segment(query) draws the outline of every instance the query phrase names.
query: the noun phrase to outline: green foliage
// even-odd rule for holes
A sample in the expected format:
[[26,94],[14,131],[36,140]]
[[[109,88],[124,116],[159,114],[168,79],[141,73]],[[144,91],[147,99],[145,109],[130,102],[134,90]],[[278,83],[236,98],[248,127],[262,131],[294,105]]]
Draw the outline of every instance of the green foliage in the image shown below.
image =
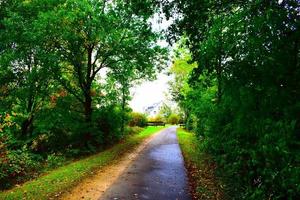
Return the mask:
[[[114,161],[122,156],[126,152],[131,150],[143,141],[145,138],[162,129],[162,127],[148,127],[143,131],[126,139],[123,143],[119,143],[112,148],[94,155],[69,164],[56,169],[35,180],[30,181],[18,187],[0,193],[0,199],[20,199],[24,198],[29,199],[35,199],[38,195],[39,199],[47,199],[51,197],[55,198],[55,195],[60,192],[68,189],[76,183],[84,178],[89,177],[91,173],[98,170],[102,167]],[[125,148],[128,151],[124,151]]]
[[170,124],[174,125],[179,123],[180,117],[176,114],[171,114],[167,119],[167,123]]
[[[84,109],[84,116],[86,121],[90,122],[92,118],[93,106],[93,91],[96,91],[96,86],[101,85],[100,82],[95,82],[101,70],[106,69],[109,78],[113,78],[122,85],[121,92],[122,100],[126,101],[129,86],[131,82],[144,76],[152,76],[156,67],[155,63],[161,62],[164,50],[154,43],[158,38],[159,35],[151,30],[147,21],[150,17],[148,13],[138,12],[132,10],[135,6],[134,2],[129,5],[125,5],[123,1],[105,2],[77,0],[62,3],[54,9],[50,10],[37,18],[37,30],[40,38],[43,38],[44,45],[54,51],[57,58],[60,62],[53,70],[59,81],[69,93],[73,95],[82,105]],[[50,30],[53,34],[48,34]],[[52,47],[55,42],[55,48]],[[120,103],[125,106],[124,102]]]
[[95,112],[94,119],[97,124],[98,129],[100,130],[103,135],[102,137],[102,141],[106,144],[111,144],[119,140],[125,136],[122,133],[120,128],[122,123],[122,112],[120,108],[116,108],[112,106],[109,107],[103,108],[102,108],[96,111]]
[[130,115],[130,117],[129,126],[133,127],[136,126],[143,127],[147,126],[147,118],[144,114],[135,112],[132,112]]
[[[149,22],[158,7],[157,2],[147,0],[142,2],[69,0],[39,0],[25,1],[5,0],[0,2],[0,150],[6,160],[8,155],[14,155],[25,146],[27,155],[40,155],[43,159],[28,158],[30,162],[42,163],[49,168],[56,167],[64,163],[64,157],[76,157],[96,152],[124,138],[132,130],[127,130],[130,110],[127,105],[130,98],[130,88],[141,80],[149,80],[155,78],[155,73],[162,68],[166,55],[166,50],[155,43],[160,37],[160,33],[153,31]],[[24,171],[14,176],[7,170],[2,174],[12,181],[24,178],[30,168],[29,164],[24,164]],[[15,161],[16,168],[11,170],[16,170],[22,161]],[[20,160],[17,156],[14,160]]]
[[[192,120],[192,116],[190,116],[190,109],[188,101],[192,97],[188,96],[188,95],[191,90],[191,89],[188,83],[188,79],[190,74],[193,69],[197,66],[195,62],[191,62],[192,56],[191,58],[191,53],[184,46],[186,39],[182,38],[175,46],[173,59],[173,63],[170,70],[170,73],[174,75],[174,80],[170,81],[169,83],[171,96],[174,101],[179,105],[180,109],[180,113],[183,113],[183,116],[181,116],[180,122],[186,124],[186,128],[193,124]],[[188,129],[190,130],[193,128],[191,127]]]
[[[188,1],[174,0],[165,7],[167,13],[181,11],[183,17],[177,20],[171,30],[170,35],[176,37],[183,35],[187,37],[186,43],[192,55],[192,61],[197,62],[197,67],[185,76],[184,82],[189,84],[189,90],[182,91],[173,86],[174,98],[185,111],[188,127],[196,132],[199,137],[204,138],[206,151],[210,153],[218,165],[219,174],[225,183],[225,191],[230,195],[231,199],[297,199],[300,194],[299,182],[300,178],[299,158],[300,154],[299,149],[300,142],[299,133],[300,121],[299,114],[300,84],[298,80],[300,76],[299,65],[299,24],[298,15],[299,1],[293,1],[208,1],[204,0]],[[180,54],[174,57],[177,64],[182,58]],[[179,76],[178,72],[174,71],[175,76]]]
[[157,115],[154,117],[149,117],[148,120],[150,122],[164,122],[164,117],[163,116],[158,114],[159,115]]
[[136,134],[141,132],[145,129],[143,128],[138,126],[130,127],[129,125],[129,128],[128,126],[126,131],[128,135]]
[[167,120],[172,113],[173,112],[171,107],[169,106],[165,103],[164,102],[160,109],[158,114],[162,116],[165,120],[166,122]]
[[189,178],[192,183],[191,193],[195,199],[201,199],[205,200],[214,199],[230,199],[225,197],[225,195],[222,191],[222,187],[220,180],[216,177],[215,170],[215,163],[212,162],[210,157],[205,151],[203,147],[204,141],[199,139],[194,133],[188,132],[181,129],[177,129],[177,136],[179,144],[183,154],[186,166],[188,168]]
[[3,189],[8,187],[12,185],[12,180],[14,180],[18,177],[27,176],[31,175],[35,170],[37,170],[40,165],[39,161],[41,161],[41,157],[37,155],[30,153],[26,147],[21,148],[23,149],[13,150],[9,150],[5,149],[2,145],[1,149],[0,160],[0,185],[1,185],[0,189]]
[[61,166],[65,163],[65,159],[63,155],[62,157],[62,155],[53,153],[54,154],[51,154],[47,155],[47,159],[46,160],[47,165],[51,170],[51,168],[55,168]]

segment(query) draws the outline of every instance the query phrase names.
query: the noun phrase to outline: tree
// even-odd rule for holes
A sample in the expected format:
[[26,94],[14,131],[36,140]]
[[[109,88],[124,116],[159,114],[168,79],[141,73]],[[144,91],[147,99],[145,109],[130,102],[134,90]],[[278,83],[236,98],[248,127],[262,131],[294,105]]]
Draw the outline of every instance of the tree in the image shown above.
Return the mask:
[[[196,117],[195,130],[198,135],[205,136],[207,143],[207,151],[212,154],[219,167],[226,183],[232,199],[269,199],[296,198],[300,192],[297,187],[286,187],[286,185],[295,185],[299,178],[298,159],[299,153],[295,148],[299,147],[299,138],[296,134],[300,128],[299,117],[295,113],[299,112],[298,100],[300,96],[299,89],[299,81],[296,81],[299,76],[299,26],[298,13],[299,1],[292,0],[288,1],[209,1],[199,0],[191,1],[175,0],[166,4],[165,10],[168,15],[179,11],[180,18],[176,19],[170,30],[170,40],[178,40],[182,35],[187,37],[187,46],[192,54],[192,60],[197,62],[197,67],[192,70],[188,83],[190,88],[186,99],[191,111]],[[237,192],[236,188],[240,188],[241,192]]]
[[84,114],[86,122],[91,122],[93,109],[91,91],[95,84],[95,77],[105,68],[110,71],[116,71],[115,67],[120,67],[119,63],[126,61],[136,64],[136,67],[142,71],[146,66],[153,65],[154,61],[159,59],[159,54],[162,50],[154,43],[159,36],[152,32],[147,21],[151,14],[148,10],[144,12],[140,7],[136,8],[134,3],[127,4],[121,1],[110,2],[102,1],[94,1],[79,0],[75,1],[69,1],[60,5],[57,9],[47,12],[40,16],[39,20],[41,37],[45,38],[45,45],[57,51],[61,62],[59,69],[61,75],[58,75],[59,80],[70,93],[74,95],[84,108]]
[[191,112],[191,107],[187,104],[188,98],[188,93],[189,93],[191,89],[188,83],[188,80],[190,76],[193,69],[197,67],[197,63],[192,63],[192,59],[191,54],[187,48],[185,46],[186,38],[182,38],[177,44],[174,51],[173,63],[171,67],[170,72],[174,76],[174,80],[173,80],[169,82],[170,88],[170,92],[174,101],[178,103],[185,116],[185,123],[186,123],[188,119]]
[[133,127],[136,126],[143,127],[147,126],[147,118],[145,114],[135,112],[131,112],[133,113],[130,113],[130,117],[129,126]]
[[[35,115],[44,107],[51,90],[49,86],[53,81],[52,77],[48,75],[50,71],[46,66],[50,64],[50,57],[45,50],[41,48],[39,41],[35,32],[32,28],[34,21],[38,14],[38,12],[43,10],[38,10],[40,4],[36,2],[31,4],[24,2],[20,3],[13,1],[4,1],[7,7],[3,9],[6,14],[6,18],[1,21],[2,29],[1,34],[3,49],[1,55],[1,81],[0,81],[3,92],[1,95],[4,95],[2,103],[1,110],[10,109],[18,114],[18,119],[21,129],[21,136],[26,137],[32,134]],[[31,10],[29,14],[28,10]]]
[[179,123],[180,117],[178,115],[173,113],[174,114],[172,114],[167,118],[167,122],[170,124],[174,125]]
[[[164,65],[163,61],[166,59],[159,60],[161,59],[155,60],[155,57],[151,58],[151,54],[154,56],[156,55],[152,53],[149,53],[145,54],[141,54],[139,57],[139,61],[131,60],[125,60],[118,63],[112,70],[108,72],[108,77],[111,77],[116,83],[118,85],[116,89],[118,91],[120,91],[120,98],[122,114],[122,120],[121,133],[124,134],[124,129],[126,121],[126,107],[130,98],[130,89],[134,85],[138,84],[141,80],[151,80],[155,78],[156,72],[160,70]],[[160,56],[163,58],[166,54],[166,50],[161,49],[159,57]],[[141,52],[147,52],[146,48],[145,50],[141,50]]]
[[[161,34],[152,30],[150,21],[152,16],[158,9],[157,1],[149,0],[144,1],[70,0],[32,0],[28,1],[0,0],[0,144],[0,159],[4,161],[2,167],[5,171],[0,175],[0,180],[5,187],[13,183],[22,176],[30,177],[31,173],[36,173],[38,166],[44,166],[45,158],[50,153],[57,152],[73,156],[94,152],[99,148],[117,141],[123,138],[129,110],[127,103],[130,98],[130,88],[140,80],[154,78],[156,72],[163,68],[166,50],[155,43],[160,38]],[[15,169],[9,169],[12,162]]]
[[173,112],[171,107],[165,103],[163,103],[159,111],[158,115],[162,116],[165,120],[166,122],[167,120],[172,113]]

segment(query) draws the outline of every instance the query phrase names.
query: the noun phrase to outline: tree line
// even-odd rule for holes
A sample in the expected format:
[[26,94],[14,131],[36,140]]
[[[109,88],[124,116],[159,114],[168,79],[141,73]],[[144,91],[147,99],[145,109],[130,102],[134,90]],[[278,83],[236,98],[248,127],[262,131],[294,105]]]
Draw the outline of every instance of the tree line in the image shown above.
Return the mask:
[[164,10],[167,15],[175,17],[175,23],[169,28],[169,41],[177,41],[177,47],[175,51],[171,71],[175,75],[175,79],[171,84],[171,93],[185,114],[186,127],[196,133],[204,150],[212,156],[217,168],[217,174],[225,185],[224,189],[230,199],[297,199],[300,195],[300,139],[299,135],[300,127],[300,111],[299,102],[300,98],[299,33],[299,1],[293,0],[256,0],[239,1],[235,0],[195,0],[191,1],[179,0],[164,1],[165,5]]
[[5,187],[11,183],[7,180],[14,179],[36,169],[39,162],[58,152],[63,155],[72,157],[95,151],[123,138],[130,131],[127,127],[130,117],[128,103],[130,99],[130,88],[140,79],[154,79],[156,71],[160,70],[163,66],[166,54],[166,50],[155,43],[162,35],[158,32],[153,32],[151,25],[151,18],[158,8],[157,3],[152,1],[63,0],[33,0],[29,1],[3,0],[0,4],[0,133],[0,178],[1,186]]

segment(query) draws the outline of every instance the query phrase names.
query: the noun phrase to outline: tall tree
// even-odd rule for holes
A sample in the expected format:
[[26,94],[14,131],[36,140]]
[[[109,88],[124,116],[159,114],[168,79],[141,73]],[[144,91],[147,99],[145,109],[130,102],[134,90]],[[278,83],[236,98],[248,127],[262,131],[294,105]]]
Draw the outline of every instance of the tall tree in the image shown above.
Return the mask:
[[59,67],[60,74],[58,79],[70,93],[74,95],[84,108],[84,114],[86,122],[91,122],[93,109],[91,91],[96,77],[100,72],[104,68],[113,70],[115,67],[119,67],[118,63],[125,61],[130,61],[136,64],[136,68],[141,70],[150,65],[154,67],[154,61],[158,60],[162,49],[157,46],[155,42],[158,38],[157,34],[152,32],[150,24],[147,22],[153,11],[151,6],[147,9],[143,8],[142,5],[152,5],[147,1],[141,3],[117,1],[97,1],[78,0],[74,1],[67,1],[59,6],[54,10],[45,13],[38,18],[40,37],[44,38],[45,44],[54,51],[58,53],[61,63]]
[[[138,60],[126,60],[122,61],[115,66],[107,75],[112,78],[119,86],[121,107],[122,115],[122,120],[121,133],[124,133],[125,123],[126,108],[130,99],[130,89],[141,81],[144,80],[154,80],[156,73],[156,71],[161,69],[165,64],[163,61],[166,59],[159,60],[155,60],[155,58],[151,58],[151,54],[141,54]],[[166,51],[162,49],[160,52],[160,56],[163,58],[166,54],[165,55]],[[145,50],[139,49],[145,53]]]
[[40,6],[41,4],[37,2],[32,3],[26,2],[4,1],[6,4],[4,11],[6,10],[6,17],[1,20],[2,29],[1,34],[3,49],[1,56],[1,84],[3,92],[1,95],[4,95],[1,109],[9,109],[17,113],[20,122],[19,124],[21,128],[21,136],[25,137],[32,133],[33,122],[36,114],[44,105],[50,92],[49,86],[52,79],[49,75],[49,68],[48,68],[50,56],[42,49],[36,34],[32,28],[35,20],[39,12],[41,12]]
[[[233,199],[294,199],[300,192],[298,187],[287,187],[287,185],[297,185],[296,181],[299,177],[299,160],[295,157],[299,156],[299,139],[298,134],[300,125],[298,100],[300,96],[299,87],[299,39],[299,1],[293,0],[279,1],[275,0],[267,1],[262,0],[254,1],[223,1],[197,0],[193,1],[176,0],[168,2],[165,8],[167,14],[179,12],[178,16],[170,30],[170,40],[184,35],[188,38],[187,44],[192,54],[193,59],[198,65],[192,72],[189,85],[192,89],[188,99],[192,111],[201,122],[196,124],[196,130],[199,135],[205,135],[209,144],[207,150],[212,153],[224,175],[228,187],[231,192]],[[218,91],[213,99],[210,91],[213,91],[215,76],[217,81]],[[237,192],[234,188],[241,188],[241,193]],[[235,182],[229,181],[234,177]],[[206,101],[211,99],[215,101]],[[206,80],[207,76],[210,80]]]
[[197,67],[197,63],[192,61],[191,53],[189,51],[185,46],[186,40],[186,38],[182,38],[175,46],[173,60],[173,64],[171,65],[170,72],[170,73],[175,76],[173,80],[169,82],[171,95],[173,100],[178,103],[185,116],[185,121],[188,120],[190,113],[191,109],[187,103],[188,99],[188,95],[191,89],[191,88],[188,83],[188,80],[191,74],[193,69]]

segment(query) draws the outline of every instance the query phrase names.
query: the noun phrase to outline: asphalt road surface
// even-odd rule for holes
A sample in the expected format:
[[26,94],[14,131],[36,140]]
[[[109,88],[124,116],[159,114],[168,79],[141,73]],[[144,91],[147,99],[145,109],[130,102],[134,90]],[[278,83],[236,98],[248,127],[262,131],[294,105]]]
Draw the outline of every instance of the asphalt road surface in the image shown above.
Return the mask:
[[170,127],[161,132],[154,137],[140,154],[118,179],[102,196],[102,200],[158,200],[189,200],[191,199],[188,193],[187,177],[183,159],[176,135],[176,127]]

